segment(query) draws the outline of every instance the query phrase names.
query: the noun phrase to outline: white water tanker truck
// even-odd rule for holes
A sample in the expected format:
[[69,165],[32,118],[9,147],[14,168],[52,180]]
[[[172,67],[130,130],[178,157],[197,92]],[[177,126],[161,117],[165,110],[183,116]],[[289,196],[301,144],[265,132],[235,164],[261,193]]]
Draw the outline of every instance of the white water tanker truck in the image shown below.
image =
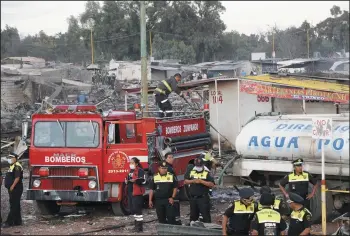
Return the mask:
[[[258,115],[253,118],[243,127],[236,140],[236,149],[240,157],[234,162],[233,169],[233,176],[244,177],[262,185],[268,184],[276,187],[281,178],[292,171],[292,166],[291,161],[300,158],[304,158],[304,170],[309,172],[319,180],[321,179],[321,140],[314,140],[311,138],[312,128],[312,118],[332,118],[333,122],[333,136],[332,140],[325,140],[324,146],[325,156],[325,172],[327,189],[332,190],[349,190],[349,114],[296,115],[278,115],[271,113],[267,115]],[[327,211],[328,214],[334,210],[341,212],[348,211],[350,200],[349,193],[338,191],[326,191]],[[314,221],[319,221],[321,215],[321,198],[320,187],[311,201],[310,206]]]

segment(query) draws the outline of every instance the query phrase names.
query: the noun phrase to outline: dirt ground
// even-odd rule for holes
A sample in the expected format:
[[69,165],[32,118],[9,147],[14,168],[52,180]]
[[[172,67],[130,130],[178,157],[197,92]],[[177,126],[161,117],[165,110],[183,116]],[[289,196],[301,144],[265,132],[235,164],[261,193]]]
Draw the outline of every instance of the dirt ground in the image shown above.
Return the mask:
[[[92,206],[96,209],[90,213],[84,214],[60,214],[55,216],[45,217],[37,215],[35,213],[33,201],[25,200],[26,194],[26,189],[28,186],[28,173],[24,174],[24,191],[21,204],[22,210],[23,225],[5,229],[1,229],[1,235],[68,235],[86,232],[96,230],[101,228],[119,225],[125,222],[133,222],[132,216],[124,217],[117,217],[113,215],[108,205],[102,205]],[[211,214],[213,223],[221,224],[222,214],[232,201],[238,197],[236,190],[232,187],[214,189],[213,208]],[[122,228],[113,229],[90,233],[87,235],[134,235],[130,230],[134,227],[130,225]],[[1,190],[1,213],[3,220],[6,220],[9,209],[9,204],[7,191],[2,185]],[[189,202],[181,202],[181,215],[183,224],[189,223]],[[156,228],[157,221],[144,224],[144,233],[139,235],[157,235]],[[145,222],[156,218],[155,209],[144,209],[143,215]],[[335,223],[329,223],[327,228],[328,234],[335,232],[337,227]],[[314,225],[311,230],[318,234],[321,230],[321,225]]]

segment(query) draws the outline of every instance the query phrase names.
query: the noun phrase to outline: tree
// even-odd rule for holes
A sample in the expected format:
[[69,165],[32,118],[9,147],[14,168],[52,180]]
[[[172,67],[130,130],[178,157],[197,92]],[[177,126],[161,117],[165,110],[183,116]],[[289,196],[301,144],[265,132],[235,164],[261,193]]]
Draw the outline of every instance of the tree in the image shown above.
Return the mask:
[[331,15],[334,17],[336,17],[342,13],[342,12],[339,6],[334,5],[330,10]]
[[18,56],[18,50],[20,43],[20,39],[19,34],[17,28],[6,25],[4,30],[1,30],[1,58],[2,58],[10,56]]

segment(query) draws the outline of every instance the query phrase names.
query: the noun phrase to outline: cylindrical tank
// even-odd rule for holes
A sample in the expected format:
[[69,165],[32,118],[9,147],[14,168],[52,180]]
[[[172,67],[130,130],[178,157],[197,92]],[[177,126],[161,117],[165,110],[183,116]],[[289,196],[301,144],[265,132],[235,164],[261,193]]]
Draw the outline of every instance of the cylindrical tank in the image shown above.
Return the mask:
[[349,114],[333,114],[329,115],[292,115],[270,116],[259,116],[254,119],[244,126],[236,140],[236,149],[239,154],[246,158],[262,158],[284,160],[294,160],[298,158],[302,158],[307,161],[321,162],[321,140],[316,140],[312,139],[312,117],[332,118],[333,122],[333,134],[331,140],[324,140],[325,160],[330,163],[349,163]]

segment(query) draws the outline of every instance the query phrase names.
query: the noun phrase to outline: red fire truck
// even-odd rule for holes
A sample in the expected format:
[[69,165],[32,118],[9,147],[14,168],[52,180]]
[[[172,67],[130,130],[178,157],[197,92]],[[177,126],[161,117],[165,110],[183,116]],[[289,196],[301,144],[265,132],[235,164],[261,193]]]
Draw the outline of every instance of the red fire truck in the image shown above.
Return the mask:
[[111,203],[114,215],[123,215],[128,214],[126,187],[124,181],[129,171],[129,160],[133,157],[139,158],[144,169],[148,170],[151,166],[157,169],[157,163],[164,158],[164,154],[169,151],[174,152],[174,168],[182,187],[187,166],[202,152],[204,147],[210,144],[210,137],[206,130],[206,124],[203,116],[196,118],[176,117],[168,119],[150,118],[137,118],[136,111],[117,111],[99,112],[94,105],[58,105],[48,114],[33,114],[32,119],[32,132],[29,156],[30,170],[30,178],[27,200],[35,200],[38,210],[43,214],[56,214],[62,205],[75,205],[80,203],[103,202]]

